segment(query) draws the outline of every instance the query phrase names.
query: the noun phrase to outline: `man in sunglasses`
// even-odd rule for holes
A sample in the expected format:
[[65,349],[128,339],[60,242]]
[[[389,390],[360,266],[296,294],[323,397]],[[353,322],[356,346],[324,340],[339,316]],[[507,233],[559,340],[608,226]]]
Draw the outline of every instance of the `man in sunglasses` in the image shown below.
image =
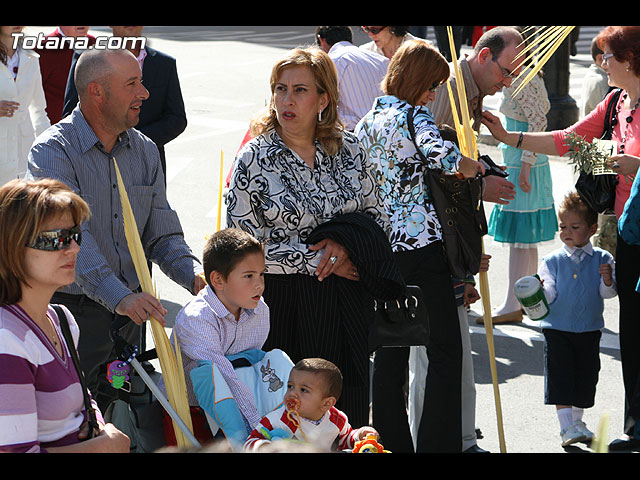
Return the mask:
[[128,343],[144,347],[144,329],[139,328],[151,315],[163,324],[166,310],[154,296],[140,291],[140,285],[126,240],[115,170],[116,161],[133,209],[147,259],[156,263],[171,279],[195,295],[205,284],[199,276],[202,266],[185,242],[178,216],[168,203],[164,186],[164,176],[157,147],[152,141],[132,127],[137,126],[141,105],[150,95],[141,82],[141,69],[135,56],[126,50],[105,50],[94,49],[86,51],[79,57],[74,75],[80,103],[70,115],[44,133],[33,145],[29,157],[28,178],[55,178],[67,184],[89,204],[93,216],[83,227],[82,245],[77,259],[76,282],[53,295],[53,302],[62,303],[71,310],[81,329],[79,354],[88,385],[103,412],[118,391],[110,387],[102,368],[116,357],[109,334],[112,323],[121,315],[133,320],[119,331]]
[[[480,128],[484,97],[496,94],[504,87],[508,87],[521,71],[520,64],[523,58],[516,58],[522,49],[523,38],[517,30],[511,27],[496,27],[483,34],[477,43],[472,53],[458,61],[464,82],[467,99],[467,106],[474,129],[478,132]],[[501,176],[490,175],[485,177],[485,189],[483,197],[484,201],[507,205],[515,196],[515,190],[513,184]],[[437,124],[445,124],[453,126],[454,120],[448,90],[444,88],[439,88],[436,95],[436,99],[429,105]],[[452,89],[457,101],[457,90],[454,66],[451,66],[450,80]]]

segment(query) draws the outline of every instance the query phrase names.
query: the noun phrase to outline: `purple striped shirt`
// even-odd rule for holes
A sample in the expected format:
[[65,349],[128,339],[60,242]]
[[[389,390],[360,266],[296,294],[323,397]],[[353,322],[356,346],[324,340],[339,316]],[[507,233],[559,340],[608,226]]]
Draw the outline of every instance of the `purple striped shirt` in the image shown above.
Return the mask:
[[[0,452],[46,452],[47,447],[71,445],[78,442],[77,435],[80,426],[86,419],[82,391],[78,375],[68,350],[64,347],[64,356],[60,356],[37,324],[18,305],[0,306]],[[64,308],[76,346],[79,336],[79,329],[70,312]],[[48,313],[55,326],[59,337],[64,345],[64,339],[55,310],[49,306]]]

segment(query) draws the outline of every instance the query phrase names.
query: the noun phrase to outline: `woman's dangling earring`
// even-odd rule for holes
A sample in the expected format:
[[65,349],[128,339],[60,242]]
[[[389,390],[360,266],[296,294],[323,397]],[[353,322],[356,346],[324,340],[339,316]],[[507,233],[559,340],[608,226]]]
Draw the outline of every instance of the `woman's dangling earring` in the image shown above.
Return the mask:
[[318,115],[318,122],[321,122],[322,120],[322,110],[319,110]]

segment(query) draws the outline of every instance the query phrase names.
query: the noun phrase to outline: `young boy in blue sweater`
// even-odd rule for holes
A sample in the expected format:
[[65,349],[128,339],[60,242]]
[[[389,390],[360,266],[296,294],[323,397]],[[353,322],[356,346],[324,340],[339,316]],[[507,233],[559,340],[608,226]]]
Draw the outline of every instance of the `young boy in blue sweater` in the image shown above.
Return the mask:
[[617,293],[615,282],[614,261],[610,253],[591,244],[590,239],[597,231],[598,216],[580,197],[575,191],[566,196],[558,210],[560,233],[560,239],[564,245],[543,258],[538,272],[551,313],[539,322],[545,337],[545,404],[555,405],[561,429],[562,447],[578,442],[590,442],[595,437],[582,420],[583,410],[593,406],[600,367],[599,346],[604,320],[603,316],[604,304],[603,299],[615,297]]

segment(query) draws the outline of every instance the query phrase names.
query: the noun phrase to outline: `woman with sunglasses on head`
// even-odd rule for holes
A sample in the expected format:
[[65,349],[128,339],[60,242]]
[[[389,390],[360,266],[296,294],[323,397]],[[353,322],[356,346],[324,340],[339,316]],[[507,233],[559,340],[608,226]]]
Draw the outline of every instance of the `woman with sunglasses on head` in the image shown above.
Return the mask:
[[[436,89],[449,78],[449,67],[444,57],[425,41],[414,40],[403,43],[391,60],[382,86],[385,95],[376,99],[372,109],[356,126],[355,132],[368,153],[382,191],[385,208],[392,224],[391,244],[398,264],[407,284],[419,286],[423,292],[430,324],[431,338],[427,349],[429,361],[425,396],[415,452],[461,452],[461,391],[462,345],[454,288],[443,249],[440,224],[430,199],[430,191],[423,174],[430,168],[446,169],[452,173],[459,172],[466,178],[475,177],[480,167],[480,163],[463,156],[453,142],[443,140],[427,104],[433,100]],[[409,427],[403,389],[407,372],[410,348],[380,348],[375,354],[373,380],[373,424],[389,450],[393,452],[413,452],[414,448]],[[408,115],[412,110],[414,114],[415,141],[430,163],[424,163],[416,150],[408,129]]]
[[[12,180],[0,188],[0,231],[3,236],[0,249],[0,452],[98,453],[103,452],[129,453],[129,438],[110,424],[105,425],[94,401],[88,411],[85,405],[85,397],[72,355],[77,346],[67,344],[56,309],[49,302],[57,288],[74,282],[76,258],[81,240],[81,223],[89,218],[89,206],[63,184],[54,180],[45,179],[35,182]],[[69,311],[61,307],[74,340],[77,345],[79,330]],[[89,439],[89,420],[93,414],[99,430]]]
[[640,105],[640,26],[608,26],[601,31],[596,38],[597,45],[604,51],[602,66],[607,73],[609,84],[613,89],[590,114],[566,129],[546,132],[507,132],[502,126],[498,118],[487,112],[483,112],[483,123],[497,140],[516,148],[549,155],[565,155],[570,147],[565,143],[568,135],[573,132],[589,141],[595,138],[601,138],[604,133],[607,108],[612,101],[617,118],[613,122],[612,139],[617,143],[618,153],[609,159],[610,167],[618,174],[614,211],[618,221],[618,234],[615,253],[616,263],[616,280],[619,302],[620,349],[625,396],[625,416],[624,429],[628,437],[616,440],[610,445],[610,449],[640,448],[640,351],[637,346],[640,339],[640,325],[636,319],[640,308],[640,293],[636,291],[640,272],[640,197],[637,172],[640,165],[640,115],[637,110]]
[[370,37],[372,41],[360,46],[360,48],[376,52],[390,59],[400,46],[404,42],[408,40],[420,40],[410,33],[408,26],[362,26],[363,31]]

